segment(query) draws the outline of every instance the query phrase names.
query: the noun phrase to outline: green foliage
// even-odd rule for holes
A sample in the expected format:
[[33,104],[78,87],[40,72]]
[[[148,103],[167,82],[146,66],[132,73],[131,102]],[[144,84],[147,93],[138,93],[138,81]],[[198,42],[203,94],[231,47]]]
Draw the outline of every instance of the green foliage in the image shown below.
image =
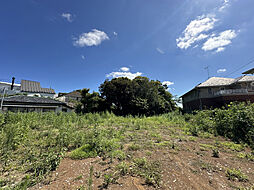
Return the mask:
[[158,81],[149,80],[148,78],[144,77],[136,77],[135,79],[131,80],[127,78],[117,78],[110,80],[112,81],[107,80],[102,84],[101,84],[99,88],[102,96],[104,98],[109,110],[113,111],[117,115],[153,115],[158,114],[167,113],[175,109],[175,104],[172,95],[167,91],[167,87],[162,85],[162,83]]
[[80,147],[81,148],[76,149],[70,153],[70,158],[75,159],[83,159],[91,157],[95,157],[97,156],[97,152],[88,144],[86,144]]
[[111,156],[114,158],[116,158],[121,161],[126,159],[126,155],[125,152],[124,152],[120,150],[114,150],[113,152],[112,150]]
[[236,156],[243,159],[251,160],[249,161],[254,161],[254,154],[250,153],[240,153]]
[[140,145],[136,144],[132,144],[128,146],[128,150],[131,151],[136,151],[140,149],[141,148]]
[[92,190],[92,186],[93,180],[92,181],[93,173],[94,169],[92,165],[90,168],[89,174],[88,185],[88,190]]
[[116,170],[119,171],[120,175],[123,176],[127,175],[129,171],[129,164],[126,163],[126,162],[122,162],[116,166]]
[[212,149],[212,157],[219,158],[219,150],[217,149]]
[[209,132],[215,135],[220,135],[229,138],[235,142],[240,144],[241,142],[249,144],[254,149],[254,104],[246,103],[231,103],[226,107],[220,109],[200,111],[193,116],[188,116],[188,118],[191,123],[189,130],[192,135],[197,135],[201,132]]
[[226,175],[228,178],[228,179],[233,181],[237,180],[241,182],[245,182],[248,181],[248,177],[244,174],[242,173],[240,169],[235,169],[236,168],[232,169],[227,169],[226,171]]
[[109,184],[114,183],[116,183],[117,182],[118,176],[112,175],[114,174],[108,173],[110,174],[105,174],[104,177],[103,188],[108,188]]
[[5,121],[4,113],[3,115],[0,111],[0,128],[1,128]]
[[81,101],[82,105],[79,104],[76,110],[78,114],[81,110],[82,113],[93,113],[97,112],[106,111],[105,102],[105,100],[101,97],[99,93],[95,92],[91,93],[89,93],[89,89],[84,88],[81,92],[82,97]]
[[133,164],[131,171],[131,173],[135,174],[144,178],[147,185],[159,186],[161,181],[161,176],[160,163],[156,161],[154,162],[147,161],[147,159],[145,158],[136,158],[138,159],[134,159]]

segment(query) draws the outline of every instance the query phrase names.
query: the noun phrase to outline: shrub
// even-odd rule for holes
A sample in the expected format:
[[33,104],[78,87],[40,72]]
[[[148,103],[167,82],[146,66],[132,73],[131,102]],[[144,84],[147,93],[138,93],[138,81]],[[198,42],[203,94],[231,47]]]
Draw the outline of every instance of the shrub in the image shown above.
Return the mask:
[[233,181],[237,180],[241,182],[245,182],[248,181],[248,177],[244,174],[240,171],[242,170],[234,169],[227,169],[226,171],[226,175],[228,178],[228,179]]
[[86,144],[82,146],[81,147],[76,149],[70,153],[70,158],[75,159],[83,159],[91,157],[95,157],[97,156],[97,152],[88,144]]
[[147,185],[159,186],[161,181],[161,176],[160,163],[156,161],[152,162],[146,160],[146,158],[136,158],[138,159],[134,159],[133,166],[131,171],[132,173],[142,177],[145,178],[145,181]]

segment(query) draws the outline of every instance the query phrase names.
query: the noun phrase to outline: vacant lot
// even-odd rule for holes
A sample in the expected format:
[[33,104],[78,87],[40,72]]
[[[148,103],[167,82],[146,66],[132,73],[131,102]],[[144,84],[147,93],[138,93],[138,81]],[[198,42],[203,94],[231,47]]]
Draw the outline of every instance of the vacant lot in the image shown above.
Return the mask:
[[1,133],[0,138],[0,157],[1,161],[0,168],[0,189],[81,189],[136,189],[140,190],[147,189],[246,189],[253,189],[254,179],[254,156],[247,144],[237,144],[225,138],[202,131],[193,131],[193,123],[186,122],[186,118],[175,113],[167,114],[160,116],[136,118],[132,117],[118,117],[109,113],[99,114],[88,114],[81,116],[74,114],[59,114],[49,113],[45,114],[33,113],[11,113],[0,116]]

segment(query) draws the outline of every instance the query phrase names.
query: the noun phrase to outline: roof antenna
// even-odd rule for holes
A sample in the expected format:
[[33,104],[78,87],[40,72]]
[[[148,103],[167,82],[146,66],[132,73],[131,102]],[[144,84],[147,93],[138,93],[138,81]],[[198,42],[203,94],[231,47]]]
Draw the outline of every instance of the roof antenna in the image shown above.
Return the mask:
[[207,66],[203,69],[207,70],[208,78],[209,79],[210,78],[209,67],[210,66]]

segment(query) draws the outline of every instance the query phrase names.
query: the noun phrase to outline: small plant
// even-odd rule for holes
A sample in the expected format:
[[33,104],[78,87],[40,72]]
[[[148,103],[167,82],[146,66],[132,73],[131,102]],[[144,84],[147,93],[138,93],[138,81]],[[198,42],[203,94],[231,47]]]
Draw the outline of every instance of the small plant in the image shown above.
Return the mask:
[[252,161],[254,161],[254,155],[250,153],[240,153],[236,156],[239,158],[246,159]]
[[122,175],[123,176],[128,174],[129,170],[129,166],[126,162],[122,162],[116,166],[116,168],[119,172],[121,176]]
[[106,188],[108,188],[109,184],[113,183],[117,183],[116,182],[118,178],[119,177],[112,175],[114,174],[109,173],[111,174],[105,174],[104,177],[103,187]]
[[147,158],[136,158],[133,163],[133,167],[131,171],[132,173],[142,177],[144,178],[147,185],[158,186],[160,185],[161,179],[160,167],[160,163],[156,161],[154,162],[150,162],[145,159]]
[[95,157],[97,156],[97,152],[94,150],[92,148],[89,144],[86,144],[80,147],[81,148],[76,149],[70,153],[70,158],[75,159],[84,159],[90,157]]
[[226,175],[228,178],[228,179],[233,181],[237,180],[241,182],[245,182],[248,181],[248,177],[244,174],[242,173],[240,169],[227,169],[226,171]]
[[230,150],[239,152],[240,151],[244,150],[244,146],[240,144],[237,144],[233,142],[222,142],[218,145],[224,148],[230,149]]
[[116,158],[121,161],[126,159],[126,155],[123,151],[119,150],[116,150],[112,152],[111,155],[112,158]]
[[219,158],[219,150],[217,149],[212,149],[212,157]]
[[90,169],[89,173],[88,186],[88,190],[92,190],[92,186],[93,180],[92,181],[93,171],[93,166],[91,166]]
[[78,180],[82,179],[82,177],[84,176],[80,175],[78,176],[73,180]]
[[131,151],[136,151],[140,149],[140,146],[137,144],[132,144],[128,146],[128,150]]
[[80,188],[79,186],[77,190],[85,190],[85,186],[83,185],[80,186]]

